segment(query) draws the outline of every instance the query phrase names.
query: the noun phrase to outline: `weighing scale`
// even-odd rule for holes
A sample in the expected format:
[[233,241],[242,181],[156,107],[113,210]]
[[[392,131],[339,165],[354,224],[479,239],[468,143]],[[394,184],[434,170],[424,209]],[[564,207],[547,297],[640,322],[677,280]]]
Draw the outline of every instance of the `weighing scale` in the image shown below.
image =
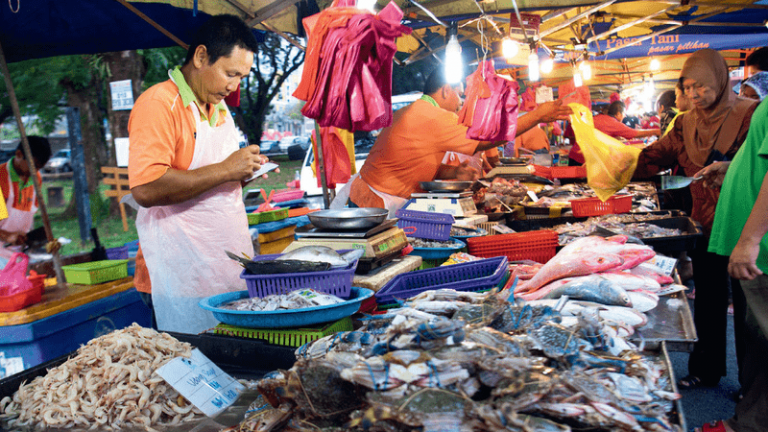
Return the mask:
[[529,175],[533,174],[533,168],[526,165],[498,165],[485,175],[485,178],[492,178],[499,175]]
[[339,230],[335,231],[318,229],[312,225],[307,225],[296,229],[295,234],[296,240],[287,247],[284,252],[289,252],[303,246],[317,245],[330,247],[336,250],[353,249],[361,249],[366,251],[360,261],[380,261],[387,258],[393,259],[400,255],[400,251],[409,244],[403,230],[395,226],[397,219],[390,219],[375,227],[365,230]]
[[471,191],[466,191],[462,192],[434,192],[412,193],[410,199],[403,208],[410,210],[448,214],[457,217],[463,217],[473,215],[477,213],[477,209],[473,200]]

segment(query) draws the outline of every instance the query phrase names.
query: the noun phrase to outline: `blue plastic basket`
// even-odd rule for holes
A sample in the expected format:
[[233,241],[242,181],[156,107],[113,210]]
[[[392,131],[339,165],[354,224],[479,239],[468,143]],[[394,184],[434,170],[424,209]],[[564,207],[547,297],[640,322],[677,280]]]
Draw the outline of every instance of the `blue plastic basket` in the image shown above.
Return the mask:
[[412,297],[428,290],[445,289],[452,289],[458,291],[478,291],[490,289],[498,285],[508,271],[508,261],[506,257],[502,256],[482,260],[411,272],[399,275],[394,278],[375,294],[378,304],[392,303],[397,299],[404,299]]
[[[245,279],[248,292],[251,297],[263,297],[276,294],[284,294],[299,289],[310,288],[342,298],[349,298],[352,281],[358,263],[357,259],[344,269],[335,269],[319,272],[288,273],[282,274],[252,275],[243,270],[239,278]],[[253,261],[272,260],[283,254],[253,256]],[[340,254],[349,250],[338,250]]]
[[452,254],[465,247],[465,243],[460,240],[454,239],[449,239],[454,243],[449,247],[428,248],[420,247],[413,247],[412,255],[417,255],[422,257],[422,259],[429,260],[447,259]]
[[373,291],[365,288],[353,287],[348,301],[331,305],[289,310],[263,311],[238,311],[219,308],[222,304],[249,297],[250,292],[245,291],[231,292],[208,297],[199,302],[200,307],[212,312],[215,318],[225,324],[242,327],[255,328],[289,328],[306,326],[335,321],[353,314],[358,311],[362,302],[373,295]]
[[[397,226],[402,229],[406,229],[407,236],[435,240],[449,240],[451,227],[455,221],[453,216],[448,214],[400,209],[395,213],[398,218]],[[408,227],[416,228],[414,232],[409,232]]]

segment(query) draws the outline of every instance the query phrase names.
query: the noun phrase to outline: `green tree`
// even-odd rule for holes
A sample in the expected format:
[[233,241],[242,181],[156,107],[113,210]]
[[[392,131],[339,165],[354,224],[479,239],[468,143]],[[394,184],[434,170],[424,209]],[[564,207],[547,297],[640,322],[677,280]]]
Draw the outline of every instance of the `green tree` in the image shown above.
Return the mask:
[[264,120],[269,111],[271,102],[277,95],[286,79],[304,63],[304,52],[293,45],[286,42],[277,35],[272,33],[266,33],[264,41],[259,43],[259,52],[255,54],[254,65],[251,70],[251,74],[241,83],[241,106],[233,108],[236,121],[241,130],[249,137],[251,144],[260,141],[262,135]]

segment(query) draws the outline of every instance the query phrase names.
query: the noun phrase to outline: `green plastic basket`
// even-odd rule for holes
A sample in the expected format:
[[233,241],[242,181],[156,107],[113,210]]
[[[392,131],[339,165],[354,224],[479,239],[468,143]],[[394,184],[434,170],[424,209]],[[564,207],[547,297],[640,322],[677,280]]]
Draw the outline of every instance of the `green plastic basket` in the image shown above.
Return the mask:
[[254,225],[262,223],[271,222],[281,220],[287,218],[289,209],[287,208],[278,209],[264,212],[254,213],[248,213],[248,221],[249,225]]
[[102,283],[127,277],[127,264],[129,260],[124,259],[122,260],[106,260],[63,266],[64,275],[68,283],[79,284],[93,285]]
[[233,326],[220,323],[213,329],[215,334],[265,340],[271,344],[286,346],[298,347],[334,333],[353,330],[353,325],[350,317],[346,317],[322,327],[284,330],[268,329],[256,329]]

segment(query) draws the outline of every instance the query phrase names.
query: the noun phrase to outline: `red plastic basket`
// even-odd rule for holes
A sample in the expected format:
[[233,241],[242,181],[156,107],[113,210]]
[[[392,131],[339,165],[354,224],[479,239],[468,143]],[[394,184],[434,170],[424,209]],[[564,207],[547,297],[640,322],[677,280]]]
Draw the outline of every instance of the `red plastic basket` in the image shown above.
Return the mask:
[[571,200],[572,212],[575,217],[587,217],[610,214],[628,213],[632,208],[632,195],[627,195],[623,196],[613,196],[603,203],[599,198],[588,198]]
[[533,164],[534,171],[534,175],[545,178],[550,179],[552,179],[552,168]]
[[275,191],[272,197],[272,202],[278,203],[288,201],[295,200],[303,198],[305,192],[300,189],[284,189]]
[[22,309],[28,306],[38,303],[42,300],[42,295],[44,288],[44,284],[37,283],[33,280],[33,287],[30,289],[13,295],[0,297],[0,312],[14,312]]
[[551,168],[551,178],[586,178],[587,175],[585,166],[558,166]]
[[541,263],[545,263],[555,255],[558,244],[558,234],[551,230],[540,230],[522,233],[505,234],[471,238],[468,239],[468,252],[472,255],[485,258],[500,256],[506,256],[509,261],[532,260]]

